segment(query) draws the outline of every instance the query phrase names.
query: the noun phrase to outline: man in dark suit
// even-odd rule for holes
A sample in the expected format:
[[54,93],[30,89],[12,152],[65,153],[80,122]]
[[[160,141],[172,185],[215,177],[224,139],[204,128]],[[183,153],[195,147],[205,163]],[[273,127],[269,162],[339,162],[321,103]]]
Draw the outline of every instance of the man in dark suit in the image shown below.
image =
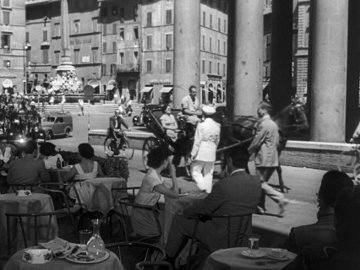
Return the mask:
[[[217,182],[213,187],[211,193],[205,198],[200,200],[194,201],[192,205],[183,209],[183,213],[175,216],[169,234],[165,250],[169,261],[173,262],[185,244],[187,239],[192,236],[194,228],[195,220],[191,218],[201,214],[204,215],[251,214],[255,212],[261,196],[261,185],[259,177],[250,175],[245,172],[245,167],[248,161],[248,154],[246,150],[240,147],[237,147],[231,150],[228,164],[229,168],[232,172],[230,176]],[[227,247],[227,240],[226,219],[214,219],[199,223],[195,237],[211,252],[223,248]],[[236,243],[237,245],[245,244],[247,239],[237,239],[239,234],[240,227],[238,230],[232,231],[230,237],[232,246]],[[243,231],[249,231],[251,228],[251,219],[247,228]]]

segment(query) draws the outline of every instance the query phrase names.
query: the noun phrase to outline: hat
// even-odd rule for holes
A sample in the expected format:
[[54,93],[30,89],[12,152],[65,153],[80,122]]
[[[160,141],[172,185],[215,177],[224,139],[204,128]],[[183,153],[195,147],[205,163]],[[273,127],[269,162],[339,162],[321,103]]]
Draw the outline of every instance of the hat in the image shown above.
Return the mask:
[[215,114],[216,112],[216,111],[215,107],[206,105],[207,106],[203,106],[202,109],[202,110],[204,114],[209,116]]

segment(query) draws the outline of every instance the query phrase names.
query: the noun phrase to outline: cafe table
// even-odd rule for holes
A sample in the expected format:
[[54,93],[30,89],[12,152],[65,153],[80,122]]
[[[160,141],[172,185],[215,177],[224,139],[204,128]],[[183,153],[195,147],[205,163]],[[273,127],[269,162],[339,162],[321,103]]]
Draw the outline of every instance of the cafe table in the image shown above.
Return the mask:
[[48,270],[65,270],[63,269],[70,270],[125,270],[119,259],[113,252],[109,251],[110,255],[109,258],[102,262],[89,264],[90,263],[76,263],[68,261],[65,259],[61,259],[55,258],[48,262],[44,264],[32,264],[23,260],[22,258],[24,250],[20,250],[12,256],[3,268],[3,270],[43,270],[41,269]]
[[[27,196],[18,196],[14,193],[9,193],[5,194],[0,194],[0,244],[0,252],[0,256],[7,253],[6,245],[3,243],[7,243],[7,236],[6,213],[39,213],[50,212],[54,211],[53,202],[51,198],[48,194],[37,193],[33,193]],[[52,219],[51,229],[50,236],[55,237],[58,232],[58,225],[56,219]],[[22,246],[22,237],[15,237],[17,238],[10,241],[15,244],[18,248]],[[41,219],[39,219],[39,224],[41,224]],[[20,231],[16,234],[19,235]],[[40,230],[40,236],[42,233]],[[27,229],[25,225],[25,230]],[[43,225],[44,230],[46,230]]]
[[81,202],[85,205],[88,211],[98,211],[106,215],[108,214],[110,210],[114,209],[114,200],[112,190],[112,188],[124,188],[128,185],[124,178],[112,177],[100,177],[98,178],[90,179],[79,183],[81,189],[77,189]]
[[286,258],[283,258],[283,260],[278,260],[273,258],[269,258],[268,255],[272,253],[274,250],[270,248],[260,248],[261,251],[264,251],[265,256],[258,258],[250,258],[242,254],[249,250],[247,247],[237,247],[235,248],[221,249],[214,252],[208,257],[205,263],[203,270],[259,270],[263,269],[270,270],[278,270],[283,269],[291,262],[296,258],[296,254],[286,251]]

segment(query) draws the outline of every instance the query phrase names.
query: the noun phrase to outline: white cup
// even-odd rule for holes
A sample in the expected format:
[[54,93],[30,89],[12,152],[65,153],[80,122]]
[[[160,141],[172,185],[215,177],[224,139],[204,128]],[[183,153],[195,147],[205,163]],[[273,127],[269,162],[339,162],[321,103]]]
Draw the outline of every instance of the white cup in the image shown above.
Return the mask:
[[52,258],[52,254],[50,250],[46,249],[28,249],[24,251],[22,259],[32,264],[43,264],[50,261]]

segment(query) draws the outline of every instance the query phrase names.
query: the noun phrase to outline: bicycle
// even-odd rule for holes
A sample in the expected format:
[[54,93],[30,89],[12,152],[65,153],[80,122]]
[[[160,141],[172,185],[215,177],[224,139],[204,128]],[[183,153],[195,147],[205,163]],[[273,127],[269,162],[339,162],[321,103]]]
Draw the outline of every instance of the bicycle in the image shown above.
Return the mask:
[[105,140],[104,145],[104,150],[105,154],[109,157],[122,157],[130,160],[133,157],[134,153],[134,149],[130,147],[128,138],[127,137],[125,132],[121,131],[120,132],[116,132],[116,137],[112,136],[108,136]]
[[347,173],[348,172],[352,172],[355,183],[358,184],[360,183],[360,144],[357,143],[359,142],[357,142],[352,145],[352,149],[343,151],[340,153],[337,164],[337,168],[339,171]]

